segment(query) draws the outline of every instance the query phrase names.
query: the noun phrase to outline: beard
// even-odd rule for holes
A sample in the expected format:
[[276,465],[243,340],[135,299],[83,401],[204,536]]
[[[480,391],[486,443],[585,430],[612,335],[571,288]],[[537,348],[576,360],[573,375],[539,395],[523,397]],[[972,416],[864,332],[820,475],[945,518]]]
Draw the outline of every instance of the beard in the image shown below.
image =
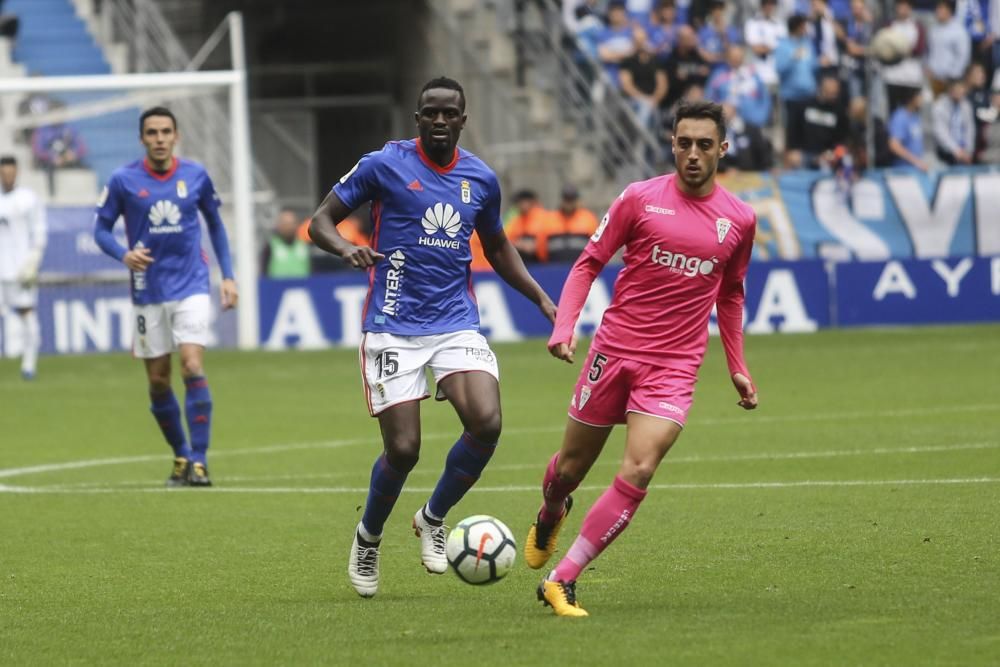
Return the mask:
[[689,176],[686,169],[678,169],[677,172],[679,178],[692,190],[697,190],[707,183],[715,174],[717,169],[717,163],[710,165],[702,165],[700,175],[696,177]]

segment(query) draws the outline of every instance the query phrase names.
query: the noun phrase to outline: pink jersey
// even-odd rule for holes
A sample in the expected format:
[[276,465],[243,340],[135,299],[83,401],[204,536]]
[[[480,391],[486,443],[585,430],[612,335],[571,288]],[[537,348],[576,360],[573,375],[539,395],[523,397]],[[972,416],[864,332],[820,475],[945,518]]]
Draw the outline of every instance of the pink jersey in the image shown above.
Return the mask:
[[702,362],[708,341],[708,322],[713,306],[717,305],[719,328],[730,372],[748,374],[743,354],[743,284],[752,250],[756,221],[753,209],[718,184],[710,195],[698,198],[679,191],[673,174],[630,184],[613,204],[568,277],[560,299],[556,324],[548,346],[569,342],[593,280],[620,247],[625,246],[624,265],[616,281],[612,301],[595,336],[593,346],[605,354],[696,373]]

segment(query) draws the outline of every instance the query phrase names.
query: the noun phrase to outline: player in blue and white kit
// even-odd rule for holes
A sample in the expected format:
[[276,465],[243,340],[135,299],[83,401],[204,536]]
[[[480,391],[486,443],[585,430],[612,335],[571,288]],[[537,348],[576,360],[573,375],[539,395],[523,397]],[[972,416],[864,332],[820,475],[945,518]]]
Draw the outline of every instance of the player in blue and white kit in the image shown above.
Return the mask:
[[[420,93],[415,116],[419,139],[387,143],[382,150],[367,154],[335,185],[312,218],[309,234],[318,246],[369,272],[369,292],[365,303],[360,357],[369,412],[379,420],[384,450],[373,466],[365,512],[355,532],[347,570],[353,587],[364,598],[376,594],[379,577],[379,548],[385,523],[420,452],[420,401],[430,396],[424,369],[434,372],[437,399],[451,402],[465,429],[448,454],[443,472],[428,502],[414,515],[413,528],[421,540],[421,559],[428,572],[438,574],[446,571],[444,516],[476,481],[495,450],[502,429],[497,360],[479,329],[478,309],[472,289],[470,236],[477,231],[488,260],[501,277],[538,306],[554,322],[555,305],[526,270],[514,246],[506,239],[500,219],[500,189],[495,173],[476,156],[456,146],[466,120],[464,91],[456,81],[442,77],[428,82]],[[354,246],[338,234],[335,226],[361,204],[370,201],[374,226],[371,247]]]
[[[210,309],[208,259],[202,249],[199,211],[204,218],[222,274],[221,302],[224,309],[235,307],[238,298],[226,232],[218,210],[220,203],[209,175],[200,164],[172,156],[178,136],[175,116],[165,107],[153,107],[140,116],[140,139],[146,149],[146,157],[115,170],[101,196],[96,213],[95,240],[104,252],[130,268],[133,309],[133,354],[144,361],[148,379],[152,413],[174,453],[174,465],[167,486],[211,486],[206,457],[209,444],[212,402],[203,367],[204,348],[210,338]],[[171,353],[179,351],[181,372],[186,388],[185,409],[190,445],[182,423],[180,407],[171,387]],[[122,247],[111,234],[118,217],[123,216],[128,248]]]

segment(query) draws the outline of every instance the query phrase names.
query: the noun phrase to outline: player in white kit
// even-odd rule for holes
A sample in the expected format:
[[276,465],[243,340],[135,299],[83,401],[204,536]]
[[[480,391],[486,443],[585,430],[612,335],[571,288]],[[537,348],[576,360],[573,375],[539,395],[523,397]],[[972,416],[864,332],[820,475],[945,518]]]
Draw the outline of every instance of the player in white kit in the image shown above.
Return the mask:
[[40,345],[40,329],[36,311],[38,293],[37,278],[47,239],[45,210],[38,196],[30,189],[17,185],[17,164],[14,157],[4,155],[0,160],[0,307],[13,311],[20,320],[22,335],[21,375],[26,380],[33,380],[36,374],[38,349]]

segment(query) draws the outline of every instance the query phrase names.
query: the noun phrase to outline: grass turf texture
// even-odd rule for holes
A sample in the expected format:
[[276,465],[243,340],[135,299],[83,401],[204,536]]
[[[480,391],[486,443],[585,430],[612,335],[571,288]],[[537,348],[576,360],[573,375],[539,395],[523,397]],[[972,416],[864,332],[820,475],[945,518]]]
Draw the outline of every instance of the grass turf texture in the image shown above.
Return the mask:
[[[460,431],[448,405],[424,402],[424,453],[385,530],[381,590],[373,600],[358,599],[346,579],[347,554],[378,446],[377,425],[365,412],[353,350],[300,353],[210,352],[206,369],[216,403],[210,464],[216,489],[162,491],[171,457],[148,412],[141,365],[125,355],[43,359],[36,383],[23,384],[11,359],[0,366],[0,536],[0,664],[470,664],[606,665],[611,664],[997,664],[1000,660],[1000,410],[1000,326],[826,332],[805,336],[748,338],[748,357],[763,400],[756,414],[738,410],[717,340],[712,341],[687,429],[664,463],[632,527],[580,578],[579,593],[590,619],[557,619],[533,599],[539,575],[519,562],[508,579],[486,589],[423,573],[409,520],[436,482],[447,449]],[[510,525],[520,543],[537,508],[543,467],[560,441],[565,409],[584,350],[573,367],[550,359],[540,341],[496,346],[503,376],[504,438],[481,482],[449,516],[451,523],[476,512],[496,515]],[[618,428],[581,491],[560,545],[565,552],[588,507],[614,476],[624,438]],[[84,467],[9,474],[14,468],[119,457],[127,460]]]

